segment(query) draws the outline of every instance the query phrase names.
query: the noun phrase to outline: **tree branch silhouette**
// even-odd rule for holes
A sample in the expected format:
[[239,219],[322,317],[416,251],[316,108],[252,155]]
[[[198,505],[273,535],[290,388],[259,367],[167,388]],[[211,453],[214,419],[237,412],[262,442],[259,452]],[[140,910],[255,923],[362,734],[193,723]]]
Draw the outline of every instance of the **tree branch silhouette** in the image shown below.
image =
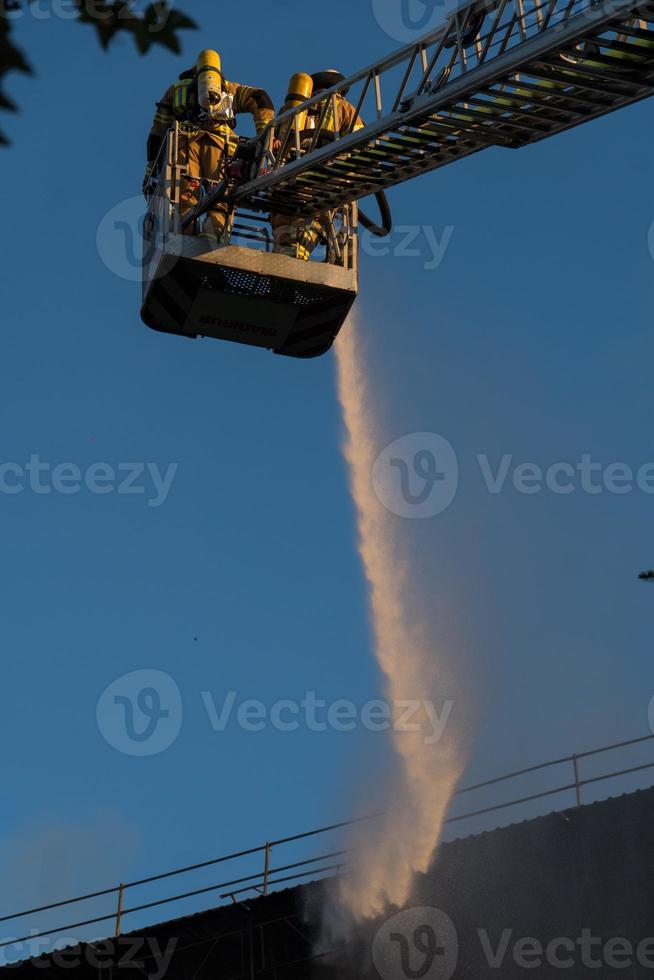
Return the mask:
[[[142,12],[135,11],[133,0],[119,0],[113,3],[102,0],[71,0],[71,9],[78,9],[75,21],[93,28],[101,48],[106,51],[114,39],[121,33],[131,35],[139,52],[145,55],[153,46],[162,46],[178,54],[181,50],[179,31],[198,28],[196,22],[184,13],[173,9],[166,0],[162,2],[153,2]],[[14,72],[33,75],[34,73],[25,53],[14,43],[12,34],[13,22],[23,12],[26,16],[36,0],[0,0],[0,110],[15,112],[18,108],[3,89],[7,74]],[[8,146],[9,141],[0,129],[0,145]]]

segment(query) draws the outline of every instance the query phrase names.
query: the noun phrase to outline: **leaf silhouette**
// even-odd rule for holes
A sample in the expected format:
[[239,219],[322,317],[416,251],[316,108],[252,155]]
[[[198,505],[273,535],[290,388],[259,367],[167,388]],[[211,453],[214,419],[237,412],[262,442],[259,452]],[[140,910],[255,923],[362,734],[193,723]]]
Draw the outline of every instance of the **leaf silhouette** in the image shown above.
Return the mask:
[[[120,34],[131,35],[139,53],[145,55],[156,44],[178,54],[182,51],[178,31],[198,29],[196,22],[181,11],[174,10],[167,2],[152,2],[142,14],[134,9],[132,0],[74,0],[77,11],[77,22],[92,27],[100,47],[105,51],[109,49],[113,40]],[[16,71],[33,75],[33,70],[23,51],[14,44],[11,38],[12,22],[7,14],[19,10],[31,0],[5,0],[4,4],[0,1],[0,111],[16,111],[17,107],[2,89],[2,83],[9,72]],[[0,146],[10,145],[7,137],[0,130]]]

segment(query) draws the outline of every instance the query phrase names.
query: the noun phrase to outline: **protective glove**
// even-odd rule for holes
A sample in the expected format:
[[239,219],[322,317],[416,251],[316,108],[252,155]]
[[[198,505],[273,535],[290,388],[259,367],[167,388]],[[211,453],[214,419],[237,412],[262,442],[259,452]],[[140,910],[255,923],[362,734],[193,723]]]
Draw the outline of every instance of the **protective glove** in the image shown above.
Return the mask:
[[260,136],[267,126],[275,117],[275,113],[274,109],[256,108],[253,112],[256,134]]

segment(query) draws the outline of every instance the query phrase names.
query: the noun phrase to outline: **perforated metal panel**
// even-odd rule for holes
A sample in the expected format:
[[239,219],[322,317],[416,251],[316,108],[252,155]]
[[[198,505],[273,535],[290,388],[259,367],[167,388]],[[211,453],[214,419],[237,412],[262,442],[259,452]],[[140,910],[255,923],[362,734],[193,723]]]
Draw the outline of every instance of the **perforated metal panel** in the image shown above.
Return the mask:
[[[324,353],[330,348],[356,297],[356,274],[352,273],[343,280],[347,288],[312,282],[303,282],[280,275],[268,275],[256,270],[205,261],[199,258],[180,258],[161,276],[155,275],[145,298],[142,310],[142,320],[155,329],[189,337],[205,336],[268,348],[277,353],[300,357],[313,357]],[[262,256],[255,253],[251,262],[268,263],[276,272],[280,270],[279,255]],[[238,249],[240,261],[247,261],[247,250]],[[302,263],[291,260],[293,266],[304,272]],[[331,271],[326,265],[325,276]]]
[[221,269],[219,273],[213,272],[211,276],[203,276],[205,288],[217,288],[226,293],[260,296],[268,296],[270,292],[271,278],[241,270]]
[[209,273],[198,272],[195,280],[198,287],[215,290],[227,294],[234,294],[267,298],[273,301],[288,303],[299,306],[310,306],[327,300],[333,290],[329,288],[312,285],[302,286],[284,279],[277,278],[243,270],[220,267],[212,267]]

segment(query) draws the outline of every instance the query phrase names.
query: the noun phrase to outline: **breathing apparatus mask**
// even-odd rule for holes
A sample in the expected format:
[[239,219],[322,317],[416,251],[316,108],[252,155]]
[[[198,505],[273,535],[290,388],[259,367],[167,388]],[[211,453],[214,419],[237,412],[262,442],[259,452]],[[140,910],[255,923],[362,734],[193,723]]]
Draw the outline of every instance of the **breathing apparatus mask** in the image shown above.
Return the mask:
[[222,74],[220,57],[216,51],[209,49],[201,52],[197,60],[196,66],[199,110],[201,117],[212,121],[233,124],[234,120],[234,96],[224,90],[224,79]]

